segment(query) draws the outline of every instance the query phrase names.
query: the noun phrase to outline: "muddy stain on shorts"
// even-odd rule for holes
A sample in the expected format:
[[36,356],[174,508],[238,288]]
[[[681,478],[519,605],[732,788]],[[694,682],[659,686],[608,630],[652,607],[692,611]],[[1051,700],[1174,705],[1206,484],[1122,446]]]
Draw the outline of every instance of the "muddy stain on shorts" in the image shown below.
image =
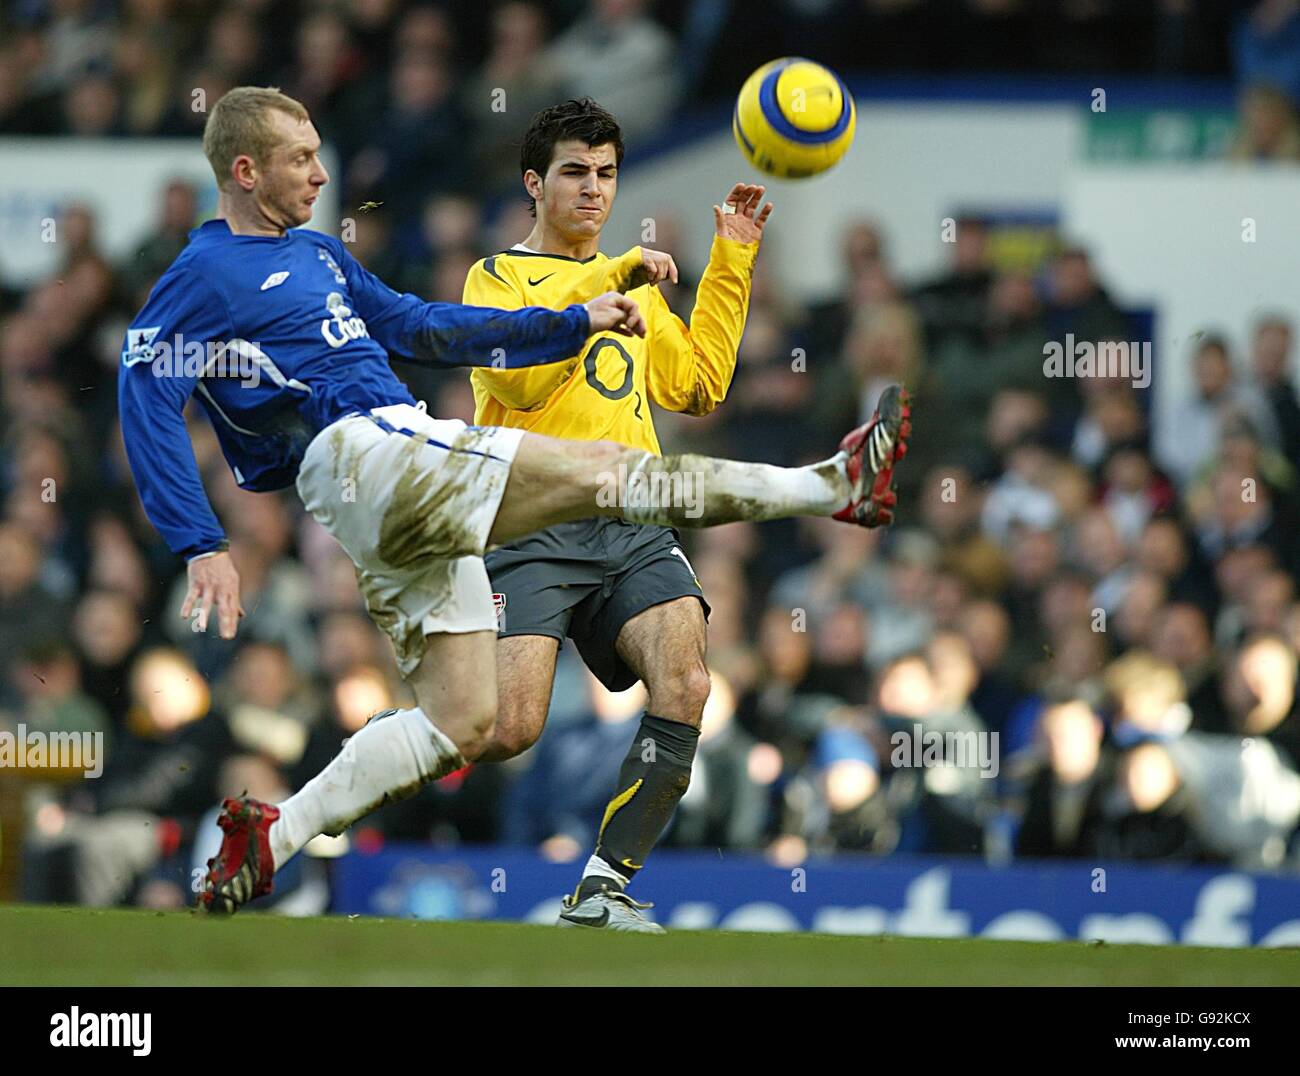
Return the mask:
[[[424,443],[412,439],[403,449],[398,462],[400,473],[382,521],[376,553],[381,562],[396,568],[407,568],[429,561],[479,554],[477,538],[462,520],[451,519],[440,509],[442,503],[464,496],[480,484],[484,457],[463,452],[449,452],[443,465],[435,470],[418,466],[418,462]],[[452,447],[460,449],[467,436],[462,433]]]

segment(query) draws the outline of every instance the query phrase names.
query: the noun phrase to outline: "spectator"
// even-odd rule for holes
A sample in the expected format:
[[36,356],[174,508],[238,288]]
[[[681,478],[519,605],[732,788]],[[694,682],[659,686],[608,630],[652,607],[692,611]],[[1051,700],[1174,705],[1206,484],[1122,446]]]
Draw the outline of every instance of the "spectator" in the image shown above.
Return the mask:
[[591,97],[618,117],[625,138],[633,143],[656,131],[676,103],[678,82],[673,73],[676,47],[670,35],[646,13],[646,0],[590,0],[586,14],[559,36],[549,48],[546,57],[559,79],[573,95]]
[[1072,699],[1047,706],[1038,722],[1041,760],[1029,783],[1023,816],[1016,837],[1016,855],[1032,858],[1094,858],[1098,853],[1099,833],[1104,821],[1104,803],[1113,779],[1113,760],[1103,741],[1104,726],[1100,717],[1084,700]]
[[1113,860],[1170,861],[1187,863],[1222,862],[1223,857],[1214,853],[1197,833],[1194,798],[1180,776],[1169,749],[1155,742],[1145,742],[1123,753],[1119,760],[1112,795],[1106,800],[1104,818],[1098,832],[1097,849],[1099,858]]
[[[565,89],[559,70],[544,50],[547,36],[547,20],[543,9],[535,3],[511,2],[501,5],[492,15],[490,51],[481,67],[467,80],[463,93],[464,111],[477,130],[473,149],[488,193],[520,194],[519,144],[534,114],[563,98]],[[607,101],[601,100],[604,107],[615,108]],[[616,111],[625,127],[627,121]]]
[[1180,486],[1186,488],[1208,461],[1213,460],[1218,452],[1224,418],[1230,413],[1242,414],[1264,437],[1273,435],[1272,415],[1236,383],[1226,340],[1217,336],[1202,338],[1193,356],[1193,366],[1196,389],[1192,397],[1178,405],[1165,422],[1157,427],[1156,449],[1159,461]]

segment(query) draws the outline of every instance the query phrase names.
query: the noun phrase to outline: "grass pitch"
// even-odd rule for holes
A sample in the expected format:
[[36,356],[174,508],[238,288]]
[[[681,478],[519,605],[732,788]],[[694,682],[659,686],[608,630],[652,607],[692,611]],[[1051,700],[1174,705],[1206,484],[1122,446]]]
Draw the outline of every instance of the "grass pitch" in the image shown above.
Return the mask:
[[229,920],[205,919],[186,912],[171,913],[0,905],[0,985],[827,985],[1115,985],[1180,986],[1300,985],[1300,951],[942,939],[679,931],[660,938],[517,924],[334,918],[289,919],[246,913]]

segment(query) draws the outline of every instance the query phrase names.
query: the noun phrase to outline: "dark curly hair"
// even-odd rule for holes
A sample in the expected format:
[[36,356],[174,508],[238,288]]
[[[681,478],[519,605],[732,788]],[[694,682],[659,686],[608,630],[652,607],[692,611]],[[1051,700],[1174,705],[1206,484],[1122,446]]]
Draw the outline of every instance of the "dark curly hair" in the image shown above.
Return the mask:
[[[578,140],[592,147],[609,144],[614,146],[617,164],[621,164],[624,152],[621,130],[614,116],[590,98],[569,100],[542,110],[533,117],[522,143],[520,156],[521,176],[531,170],[544,177],[552,160],[557,143],[566,140]],[[536,215],[536,203],[530,198],[530,211]]]

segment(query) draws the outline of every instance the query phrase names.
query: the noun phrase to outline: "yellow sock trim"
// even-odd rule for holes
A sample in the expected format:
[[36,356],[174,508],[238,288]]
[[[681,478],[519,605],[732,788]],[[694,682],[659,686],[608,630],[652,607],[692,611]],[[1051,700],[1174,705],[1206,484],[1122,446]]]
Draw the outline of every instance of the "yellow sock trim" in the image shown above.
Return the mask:
[[609,803],[606,808],[597,838],[597,846],[603,837],[603,832],[615,814],[632,799],[643,783],[643,779],[638,779],[631,787],[614,797]]

